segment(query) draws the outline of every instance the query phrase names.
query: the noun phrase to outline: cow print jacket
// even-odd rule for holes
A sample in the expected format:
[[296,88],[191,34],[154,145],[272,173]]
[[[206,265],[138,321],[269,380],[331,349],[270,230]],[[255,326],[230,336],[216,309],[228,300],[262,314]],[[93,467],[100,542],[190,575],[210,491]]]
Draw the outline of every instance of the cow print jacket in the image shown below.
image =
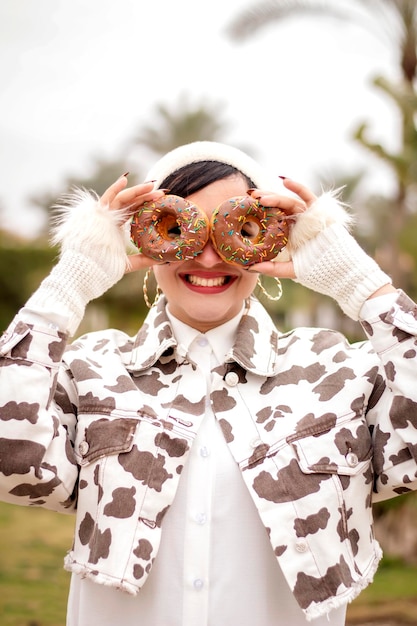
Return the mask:
[[[300,329],[281,335],[262,306],[254,299],[248,314],[242,318],[234,347],[224,363],[213,371],[212,408],[268,533],[272,549],[297,600],[309,619],[351,600],[371,581],[382,553],[372,533],[371,500],[387,498],[415,488],[417,471],[416,305],[400,292],[391,311],[362,325],[370,340],[351,346],[340,333],[321,329]],[[175,495],[182,469],[205,410],[205,386],[194,363],[177,348],[162,300],[151,310],[136,338],[115,330],[87,334],[66,348],[66,336],[49,327],[33,327],[17,317],[1,340],[0,431],[0,496],[5,501],[77,513],[74,545],[66,559],[66,568],[101,583],[136,594],[144,584],[158,550],[163,519]]]

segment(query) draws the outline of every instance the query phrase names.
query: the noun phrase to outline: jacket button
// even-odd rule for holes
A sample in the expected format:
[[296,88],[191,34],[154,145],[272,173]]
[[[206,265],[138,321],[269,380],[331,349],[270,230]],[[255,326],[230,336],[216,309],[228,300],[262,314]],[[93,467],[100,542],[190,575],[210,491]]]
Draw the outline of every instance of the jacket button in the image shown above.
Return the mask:
[[257,437],[253,439],[252,439],[250,443],[250,446],[254,449],[259,446],[263,444],[263,442],[261,438]]
[[79,453],[83,456],[87,454],[89,450],[89,446],[88,442],[84,440],[85,441],[80,442],[79,447]]
[[358,456],[354,453],[352,452],[350,452],[345,456],[348,466],[353,468],[357,466],[359,462]]
[[296,542],[295,547],[296,551],[302,553],[306,552],[308,548],[307,543],[305,540],[300,540]]
[[232,371],[233,372],[228,372],[225,377],[225,381],[227,385],[232,387],[237,385],[239,381],[239,377],[237,373]]
[[197,591],[201,590],[204,586],[204,582],[202,579],[198,578],[193,581],[194,590],[195,588]]

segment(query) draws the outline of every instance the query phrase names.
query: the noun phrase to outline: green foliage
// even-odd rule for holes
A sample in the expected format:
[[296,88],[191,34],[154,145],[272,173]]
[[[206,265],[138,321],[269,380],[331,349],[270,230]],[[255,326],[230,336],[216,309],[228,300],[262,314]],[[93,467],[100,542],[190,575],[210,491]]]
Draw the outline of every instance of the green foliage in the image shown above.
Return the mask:
[[[21,308],[43,279],[50,271],[57,258],[57,250],[48,248],[46,242],[44,247],[36,247],[29,244],[0,248],[0,332],[4,331],[17,312]],[[116,285],[96,300],[88,305],[85,318],[77,334],[109,327],[119,328],[132,335],[137,332],[147,312],[142,293],[143,272],[136,272],[127,275]]]
[[35,288],[49,272],[56,256],[56,250],[45,247],[36,247],[29,244],[12,247],[0,247],[0,332],[6,328],[20,307],[24,304]]

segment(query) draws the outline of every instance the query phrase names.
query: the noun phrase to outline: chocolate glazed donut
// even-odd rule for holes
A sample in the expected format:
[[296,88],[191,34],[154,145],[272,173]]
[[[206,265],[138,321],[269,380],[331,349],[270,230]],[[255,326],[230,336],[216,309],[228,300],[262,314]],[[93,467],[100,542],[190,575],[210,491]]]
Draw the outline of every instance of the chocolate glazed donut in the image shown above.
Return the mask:
[[131,239],[141,253],[155,260],[169,262],[181,261],[193,258],[201,253],[209,238],[209,225],[205,214],[194,204],[180,197],[171,194],[164,196],[156,201],[146,202],[132,218],[131,227]]
[[262,206],[259,201],[249,196],[238,196],[225,201],[214,211],[211,220],[211,237],[219,255],[228,263],[243,265],[248,265],[273,259],[286,245],[288,241],[288,233],[289,229],[286,215],[281,210]]

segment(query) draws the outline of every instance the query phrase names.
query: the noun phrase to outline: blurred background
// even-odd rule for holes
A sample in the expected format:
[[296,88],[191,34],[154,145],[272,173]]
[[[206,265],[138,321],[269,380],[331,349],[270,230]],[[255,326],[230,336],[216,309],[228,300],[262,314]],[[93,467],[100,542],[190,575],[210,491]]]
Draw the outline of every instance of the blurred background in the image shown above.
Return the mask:
[[[61,195],[80,185],[101,192],[126,170],[131,184],[145,180],[149,166],[167,150],[189,141],[208,139],[231,143],[246,150],[266,168],[276,189],[280,188],[279,174],[295,178],[319,191],[324,188],[343,188],[342,197],[356,217],[355,237],[393,278],[396,285],[417,299],[417,191],[416,132],[417,13],[416,0],[271,0],[267,1],[213,0],[209,3],[123,0],[1,0],[0,11],[0,331],[50,270],[58,252],[48,245],[51,209]],[[42,582],[52,579],[71,540],[72,520],[40,511],[27,512],[4,504],[0,509],[0,624],[7,626],[63,624],[68,577],[63,573],[62,589],[54,599],[38,600],[51,586]],[[404,496],[376,508],[377,534],[387,554],[375,584],[350,608],[349,623],[417,623],[417,541],[415,496]],[[333,302],[286,281],[282,301],[267,306],[283,331],[295,325],[329,326],[343,330],[352,341],[364,339],[359,325],[343,317]],[[112,325],[135,334],[146,312],[141,291],[142,274],[130,275],[90,306],[79,333]]]

